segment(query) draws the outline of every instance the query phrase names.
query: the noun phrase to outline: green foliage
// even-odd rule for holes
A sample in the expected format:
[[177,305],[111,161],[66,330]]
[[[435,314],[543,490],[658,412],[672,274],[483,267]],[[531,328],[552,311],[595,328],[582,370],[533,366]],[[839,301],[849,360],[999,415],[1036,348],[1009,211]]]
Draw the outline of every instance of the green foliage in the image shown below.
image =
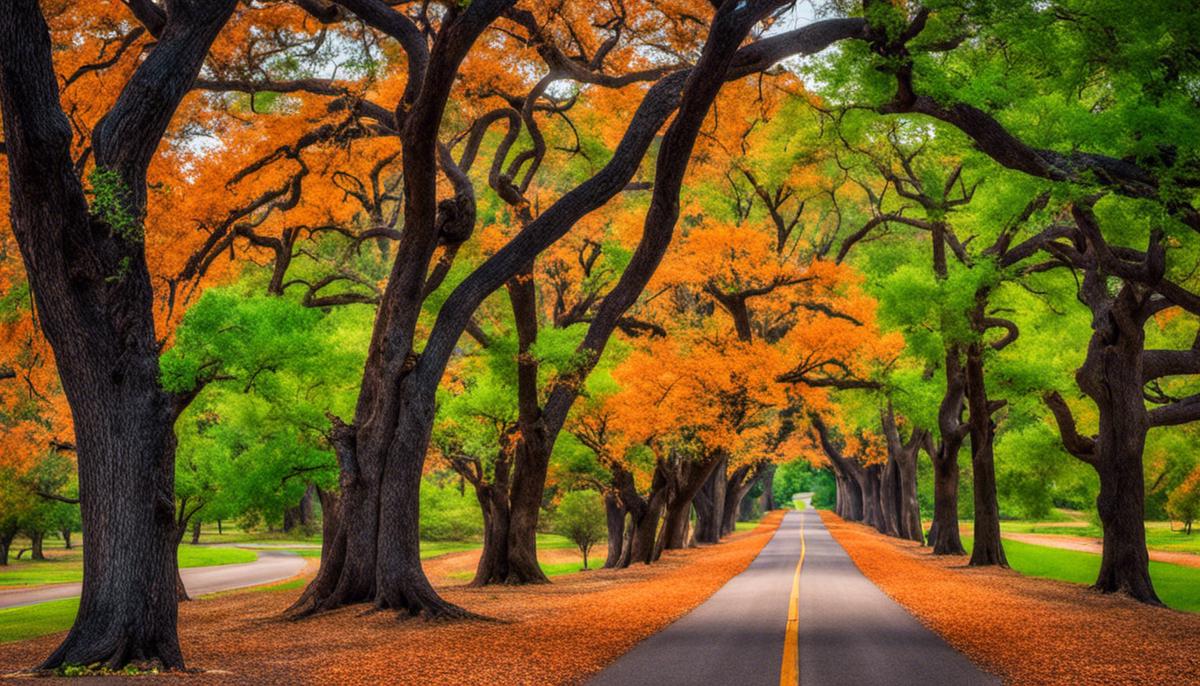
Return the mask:
[[605,538],[607,533],[605,510],[600,494],[592,490],[580,490],[566,493],[555,511],[554,518],[555,531],[573,541],[583,557],[583,569],[588,569],[588,555],[593,546]]
[[420,491],[420,533],[422,541],[475,541],[481,538],[483,530],[482,515],[479,504],[473,494],[448,484],[442,484],[433,479],[426,478],[422,483]]
[[836,503],[836,485],[832,474],[826,469],[815,468],[807,461],[798,459],[782,464],[775,470],[772,488],[776,507],[786,507],[790,506],[796,493],[813,492],[813,507],[826,509],[830,508]]
[[130,243],[142,243],[144,239],[144,229],[140,220],[133,213],[129,205],[130,191],[117,171],[96,166],[88,176],[91,187],[90,191],[92,198],[91,211],[94,216],[106,224],[115,235]]

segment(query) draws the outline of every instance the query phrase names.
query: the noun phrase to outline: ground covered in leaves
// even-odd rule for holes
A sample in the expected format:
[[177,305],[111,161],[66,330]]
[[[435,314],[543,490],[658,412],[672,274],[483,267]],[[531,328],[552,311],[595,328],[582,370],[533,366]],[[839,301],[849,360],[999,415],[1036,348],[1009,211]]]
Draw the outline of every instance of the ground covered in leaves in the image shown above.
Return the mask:
[[[398,619],[394,612],[363,615],[363,607],[353,607],[298,622],[283,621],[279,615],[301,591],[294,582],[270,592],[234,592],[182,605],[180,613],[180,635],[189,667],[205,670],[196,674],[139,676],[135,683],[234,684],[495,684],[577,684],[641,641],[698,605],[751,562],[775,531],[783,513],[775,512],[752,532],[740,533],[715,546],[666,553],[660,563],[617,571],[601,570],[559,576],[550,584],[527,587],[466,588],[461,581],[438,585],[446,598],[493,621],[430,622]],[[62,638],[60,634],[0,647],[0,674],[25,669],[43,659]],[[435,583],[457,575],[479,553],[460,553],[427,561],[427,570]]]
[[926,548],[882,536],[864,525],[844,522],[828,512],[821,513],[826,525],[865,575],[947,641],[985,668],[1020,686],[1059,685],[1082,686],[1121,684],[1162,685],[1200,683],[1200,653],[1196,649],[1200,628],[1200,615],[1147,606],[1124,598],[1100,594],[1083,586],[1022,576],[1010,570],[966,567],[966,557],[934,557]]

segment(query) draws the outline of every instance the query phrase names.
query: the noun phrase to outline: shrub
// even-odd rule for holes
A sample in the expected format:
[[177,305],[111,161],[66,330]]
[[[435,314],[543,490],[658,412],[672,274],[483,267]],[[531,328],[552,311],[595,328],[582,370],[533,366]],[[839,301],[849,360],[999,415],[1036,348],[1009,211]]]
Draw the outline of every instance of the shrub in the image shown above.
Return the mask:
[[461,492],[456,487],[439,485],[427,479],[422,484],[420,491],[420,534],[422,540],[433,541],[464,541],[477,540],[482,536],[483,526],[482,515],[478,501],[470,491]]
[[573,541],[583,555],[583,568],[588,570],[588,554],[592,547],[606,536],[606,523],[604,506],[599,494],[591,490],[581,490],[566,493],[558,507],[555,516],[555,524],[557,532]]

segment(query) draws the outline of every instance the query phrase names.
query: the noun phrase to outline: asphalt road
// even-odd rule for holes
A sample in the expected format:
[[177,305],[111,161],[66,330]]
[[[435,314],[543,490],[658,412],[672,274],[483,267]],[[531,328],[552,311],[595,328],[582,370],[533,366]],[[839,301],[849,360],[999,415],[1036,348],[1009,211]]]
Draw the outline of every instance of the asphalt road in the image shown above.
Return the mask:
[[[260,550],[256,561],[250,563],[188,568],[181,570],[181,575],[189,595],[195,597],[211,593],[264,584],[289,578],[299,573],[305,567],[305,559],[293,553],[267,550]],[[54,600],[76,597],[81,593],[81,583],[71,583],[40,586],[0,591],[0,609],[34,604]]]
[[[669,686],[689,684],[755,686],[796,684],[796,675],[804,686],[863,686],[875,684],[890,686],[998,686],[1001,681],[983,672],[926,628],[864,577],[827,531],[814,510],[788,513],[775,535],[750,566],[692,612],[644,641],[592,679],[592,686]],[[802,523],[804,559],[798,582],[798,611],[789,634],[788,619],[796,573],[802,550]]]

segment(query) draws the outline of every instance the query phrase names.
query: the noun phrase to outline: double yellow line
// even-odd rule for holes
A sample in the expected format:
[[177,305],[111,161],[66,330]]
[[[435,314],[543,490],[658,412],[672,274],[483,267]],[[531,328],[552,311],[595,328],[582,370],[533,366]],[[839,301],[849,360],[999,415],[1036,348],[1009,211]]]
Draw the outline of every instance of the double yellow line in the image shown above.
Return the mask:
[[804,527],[805,515],[801,514],[800,530],[801,548],[799,560],[796,566],[791,589],[780,678],[780,686],[799,686],[798,639],[800,578],[806,552],[806,544],[804,534]]

